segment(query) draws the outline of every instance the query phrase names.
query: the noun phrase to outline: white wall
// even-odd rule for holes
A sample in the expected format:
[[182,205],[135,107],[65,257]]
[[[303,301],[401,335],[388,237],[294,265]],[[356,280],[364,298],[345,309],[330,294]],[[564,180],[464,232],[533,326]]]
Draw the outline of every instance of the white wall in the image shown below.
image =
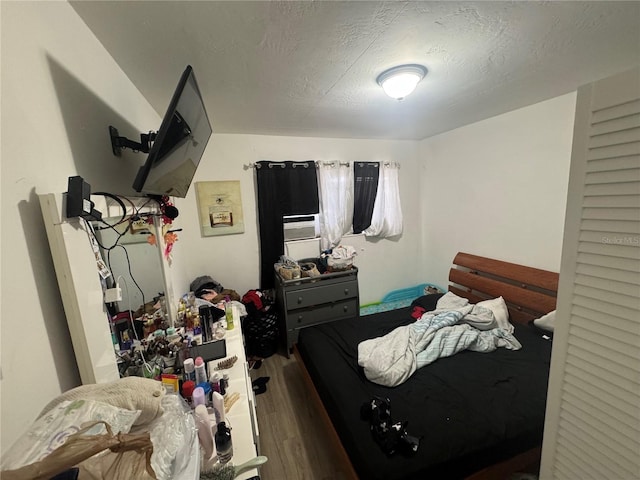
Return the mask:
[[131,181],[139,163],[133,155],[118,159],[111,154],[107,125],[116,125],[124,135],[133,136],[158,126],[160,119],[69,5],[65,2],[1,2],[2,68],[1,216],[2,220],[1,309],[1,450],[9,446],[30,424],[45,404],[63,391],[78,385],[80,381],[54,271],[37,195],[42,193],[67,191],[67,176],[81,174],[93,189],[129,194]]
[[425,275],[437,284],[447,285],[448,271],[456,252],[462,251],[559,272],[563,233],[576,94],[569,94],[514,111],[424,140],[420,144],[422,223],[422,247]]
[[[200,275],[210,275],[224,286],[235,290],[242,296],[247,290],[259,287],[259,250],[254,177],[254,169],[243,167],[259,160],[282,160],[398,161],[401,165],[399,178],[404,219],[404,234],[399,239],[366,240],[362,237],[349,238],[348,242],[359,249],[355,262],[359,269],[359,284],[362,303],[379,300],[388,290],[410,286],[419,282],[421,275],[415,264],[418,255],[420,229],[418,219],[420,210],[416,172],[417,142],[408,141],[367,140],[289,137],[251,135],[213,134],[197,172],[194,181],[240,180],[245,228],[244,234],[209,237],[201,237],[197,215],[195,186],[191,187],[187,198],[176,202],[180,212],[177,224],[184,229],[174,247],[175,255],[184,268],[184,277],[181,281],[185,292],[190,281]],[[211,122],[215,130],[215,111]]]

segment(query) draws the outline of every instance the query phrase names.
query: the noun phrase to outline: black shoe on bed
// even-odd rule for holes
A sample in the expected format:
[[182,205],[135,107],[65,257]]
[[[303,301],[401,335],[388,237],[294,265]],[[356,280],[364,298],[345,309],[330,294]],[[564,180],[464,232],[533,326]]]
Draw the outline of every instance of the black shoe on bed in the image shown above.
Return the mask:
[[365,402],[361,407],[361,419],[370,421],[370,428],[375,441],[386,455],[391,456],[400,451],[404,454],[411,455],[416,453],[419,447],[420,438],[407,434],[406,426],[409,422],[394,422],[391,417],[390,400],[387,398],[383,399],[378,397],[374,397],[369,402]]

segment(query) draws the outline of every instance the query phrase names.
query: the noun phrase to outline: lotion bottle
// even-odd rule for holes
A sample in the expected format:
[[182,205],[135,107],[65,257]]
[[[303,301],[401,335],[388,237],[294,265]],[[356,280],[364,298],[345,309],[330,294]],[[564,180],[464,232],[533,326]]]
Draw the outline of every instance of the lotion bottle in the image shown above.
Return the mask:
[[199,405],[195,407],[194,417],[197,428],[199,440],[204,452],[204,460],[208,461],[215,457],[216,453],[216,448],[212,428],[207,410],[204,405]]
[[218,424],[225,421],[225,414],[224,397],[218,392],[213,391],[212,396],[212,404],[214,411],[216,422]]

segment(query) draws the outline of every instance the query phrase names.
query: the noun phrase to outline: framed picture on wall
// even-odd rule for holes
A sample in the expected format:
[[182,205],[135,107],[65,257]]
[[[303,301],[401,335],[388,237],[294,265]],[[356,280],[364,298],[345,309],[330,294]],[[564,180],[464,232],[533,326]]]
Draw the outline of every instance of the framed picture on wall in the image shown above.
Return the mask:
[[244,224],[240,186],[240,181],[209,181],[195,183],[200,225],[202,236],[212,236],[244,233]]

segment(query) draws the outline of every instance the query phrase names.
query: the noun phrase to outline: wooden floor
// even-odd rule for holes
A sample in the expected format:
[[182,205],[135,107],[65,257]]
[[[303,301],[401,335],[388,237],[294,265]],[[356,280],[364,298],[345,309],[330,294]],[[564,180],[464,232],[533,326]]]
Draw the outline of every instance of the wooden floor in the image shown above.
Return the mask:
[[256,401],[261,453],[268,457],[268,461],[260,470],[261,480],[338,480],[345,477],[333,467],[337,461],[322,422],[312,407],[313,403],[307,393],[303,378],[293,355],[289,358],[279,353],[264,360],[260,369],[250,371],[252,379],[270,376],[266,392],[256,396]]

